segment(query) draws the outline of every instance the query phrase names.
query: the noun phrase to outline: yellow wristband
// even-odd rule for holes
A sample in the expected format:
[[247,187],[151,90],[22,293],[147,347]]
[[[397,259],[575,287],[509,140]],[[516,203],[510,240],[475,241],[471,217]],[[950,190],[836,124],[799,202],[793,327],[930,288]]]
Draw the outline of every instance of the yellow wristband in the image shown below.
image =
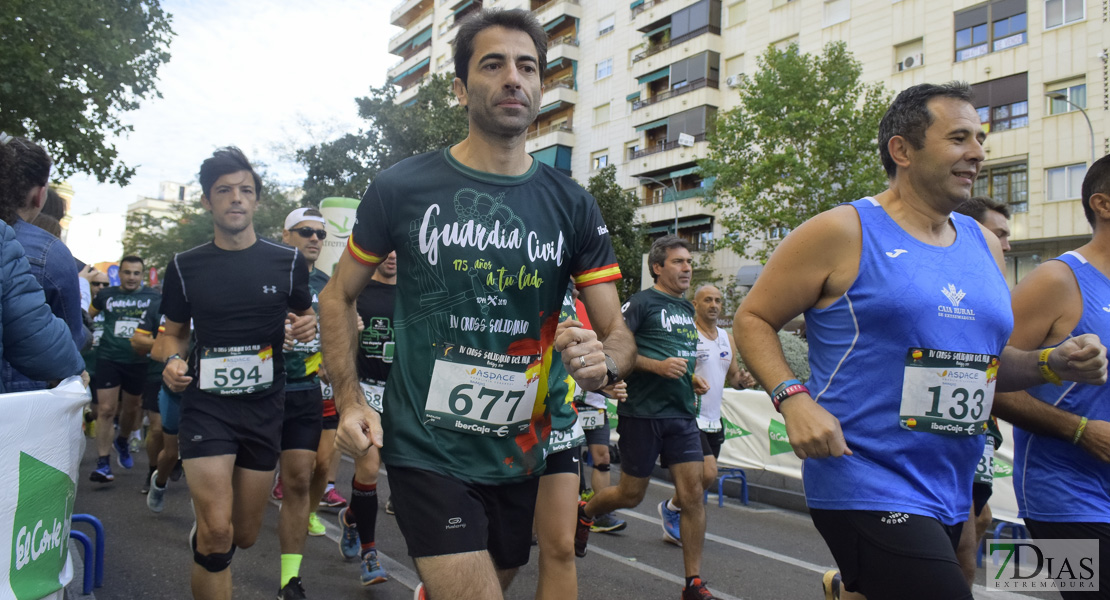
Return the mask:
[[1072,444],[1077,445],[1086,427],[1088,422],[1088,417],[1082,417],[1073,437]]
[[1055,385],[1061,385],[1062,381],[1058,374],[1055,373],[1048,364],[1048,357],[1055,347],[1052,347],[1041,350],[1038,361],[1038,366],[1043,378],[1048,382],[1052,383]]

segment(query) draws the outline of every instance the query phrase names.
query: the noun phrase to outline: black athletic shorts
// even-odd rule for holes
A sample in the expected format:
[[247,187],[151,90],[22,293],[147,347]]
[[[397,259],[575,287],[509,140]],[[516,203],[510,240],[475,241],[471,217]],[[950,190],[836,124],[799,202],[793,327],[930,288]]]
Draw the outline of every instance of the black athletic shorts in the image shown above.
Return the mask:
[[337,413],[332,415],[322,417],[322,430],[337,430],[339,422],[339,417]]
[[141,397],[143,410],[157,413],[160,412],[158,396],[162,386],[162,380],[153,381],[148,380],[144,385]]
[[694,417],[678,418],[661,418],[653,419],[625,416],[619,416],[617,430],[620,435],[618,446],[621,456],[621,471],[635,477],[651,477],[657,457],[663,465],[673,465],[688,462],[703,462],[701,435]]
[[264,396],[247,399],[214,396],[200,391],[192,385],[182,394],[179,430],[179,453],[182,459],[229,455],[235,455],[235,466],[264,472],[274,470],[280,457],[280,440],[282,428],[285,391],[283,387]]
[[870,600],[974,600],[955,553],[963,523],[948,527],[932,517],[879,511],[825,510],[810,508],[811,518],[827,544],[839,568],[845,589],[863,594]]
[[1110,598],[1110,523],[1088,522],[1049,522],[1025,518],[1026,527],[1033,539],[1097,539],[1099,543],[1099,592],[1059,590],[1059,593],[1064,600],[1093,600]]
[[96,368],[98,389],[108,389],[122,386],[123,391],[134,396],[138,396],[142,394],[147,377],[148,367],[146,363],[118,363],[98,357]]
[[709,432],[701,431],[701,441],[703,456],[708,456],[712,455],[715,459],[719,458],[721,448],[725,439],[723,428],[716,432]]
[[496,568],[511,569],[527,564],[531,548],[533,520],[539,477],[533,477],[520,482],[502,485],[486,485],[469,483],[444,475],[428,471],[389,465],[388,478],[398,525],[406,541],[410,557],[417,558],[487,550]]
[[550,475],[566,473],[576,475],[580,475],[580,456],[584,446],[577,446],[547,456],[546,461],[546,468],[543,475]]
[[993,486],[989,484],[974,482],[972,489],[973,506],[975,510],[974,514],[979,517],[982,512],[993,492]]
[[598,428],[584,431],[587,445],[597,445],[610,446],[611,430],[609,426],[609,418],[606,413],[603,426]]
[[309,450],[314,452],[318,450],[322,427],[322,391],[318,385],[308,389],[285,390],[285,403],[281,439],[281,450]]

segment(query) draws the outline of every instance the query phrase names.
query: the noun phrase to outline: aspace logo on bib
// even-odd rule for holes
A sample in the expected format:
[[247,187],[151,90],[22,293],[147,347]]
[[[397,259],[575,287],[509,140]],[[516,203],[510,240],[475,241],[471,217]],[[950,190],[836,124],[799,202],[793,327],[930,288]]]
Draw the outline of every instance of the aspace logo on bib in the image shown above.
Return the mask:
[[11,557],[9,580],[16,597],[21,600],[41,598],[61,588],[58,578],[67,555],[70,524],[75,496],[75,485],[67,474],[25,453],[20,452],[18,484],[19,488],[17,505],[12,528]]

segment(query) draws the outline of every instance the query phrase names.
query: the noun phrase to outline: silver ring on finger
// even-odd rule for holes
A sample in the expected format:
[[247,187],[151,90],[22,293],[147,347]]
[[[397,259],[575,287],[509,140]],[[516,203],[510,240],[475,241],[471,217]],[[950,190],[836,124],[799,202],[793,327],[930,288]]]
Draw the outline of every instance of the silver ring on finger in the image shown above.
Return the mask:
[[585,356],[580,356],[579,359],[579,364],[580,368],[584,368],[587,366]]

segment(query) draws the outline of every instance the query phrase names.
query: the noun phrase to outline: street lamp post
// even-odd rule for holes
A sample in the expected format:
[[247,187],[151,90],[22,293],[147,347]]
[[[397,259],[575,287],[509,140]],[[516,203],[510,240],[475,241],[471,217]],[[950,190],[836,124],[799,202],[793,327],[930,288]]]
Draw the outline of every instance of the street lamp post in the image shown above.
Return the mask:
[[1051,99],[1063,101],[1081,112],[1086,120],[1089,129],[1091,141],[1091,165],[1097,160],[1095,146],[1095,136],[1091,122],[1087,113],[1083,108],[1072,102],[1068,98],[1066,94],[1062,92],[1055,91],[1053,92],[1046,92],[1045,96]]
[[678,232],[678,227],[679,213],[677,203],[677,190],[672,186],[670,186],[654,178],[647,176],[642,176],[637,176],[641,181],[646,180],[650,181],[664,187],[666,191],[672,194],[672,201],[674,204],[675,213],[674,226],[674,232],[676,236]]

